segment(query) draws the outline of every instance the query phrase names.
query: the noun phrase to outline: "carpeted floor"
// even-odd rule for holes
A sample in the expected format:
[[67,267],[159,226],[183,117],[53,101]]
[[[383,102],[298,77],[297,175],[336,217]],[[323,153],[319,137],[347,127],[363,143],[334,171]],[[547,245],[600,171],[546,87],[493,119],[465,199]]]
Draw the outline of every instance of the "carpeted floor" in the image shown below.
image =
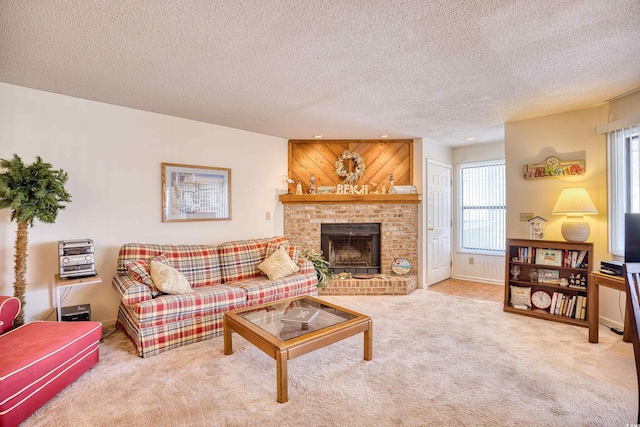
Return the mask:
[[276,403],[275,361],[234,333],[234,355],[224,356],[222,337],[172,350],[145,360],[136,356],[132,345],[119,330],[101,345],[101,362],[28,419],[23,426],[312,426],[624,426],[636,420],[638,397],[632,346],[613,333],[600,329],[600,344],[588,344],[587,329],[504,313],[500,303],[474,300],[419,289],[407,296],[324,297],[330,301],[372,316],[374,327],[374,360],[364,362],[362,334],[289,361],[289,403]]

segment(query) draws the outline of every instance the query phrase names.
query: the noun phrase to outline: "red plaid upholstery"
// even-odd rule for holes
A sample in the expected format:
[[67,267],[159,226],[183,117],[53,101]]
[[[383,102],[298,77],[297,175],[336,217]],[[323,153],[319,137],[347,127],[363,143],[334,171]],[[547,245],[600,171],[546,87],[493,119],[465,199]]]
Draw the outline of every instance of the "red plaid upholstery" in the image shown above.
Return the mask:
[[166,294],[159,298],[144,301],[132,307],[139,326],[155,326],[166,323],[178,321],[188,318],[223,312],[245,306],[246,294],[240,289],[225,285],[214,285],[216,286],[195,288],[193,293],[179,294]]
[[[316,274],[315,269],[315,268],[312,262],[308,260],[300,260],[299,259],[298,264],[300,268],[300,273],[303,274],[313,273]],[[317,282],[316,285],[317,287]]]
[[120,294],[122,304],[129,305],[133,305],[143,301],[152,299],[153,296],[150,287],[142,283],[137,281],[130,274],[120,274],[122,275],[117,275],[113,278],[112,283],[114,287]]
[[223,320],[224,312],[209,316],[192,317],[181,321],[163,324],[155,327],[139,328],[131,317],[130,307],[121,305],[119,309],[118,322],[133,342],[140,357],[149,357],[174,348],[219,336],[223,331]]
[[[301,272],[275,281],[269,280],[257,267],[265,258],[268,248],[275,250],[281,245],[289,246],[285,237],[276,237],[269,239],[259,239],[228,242],[219,246],[189,245],[125,244],[120,250],[118,258],[118,273],[113,280],[113,286],[119,292],[121,299],[117,323],[122,326],[136,346],[138,354],[143,357],[151,356],[178,346],[210,338],[222,334],[222,320],[224,312],[249,305],[258,304],[301,295],[317,295],[317,277],[312,263],[308,261],[301,263]],[[188,294],[172,295],[161,294],[153,298],[151,287],[135,279],[125,266],[125,260],[149,264],[152,259],[161,255],[165,256],[170,265],[182,272],[187,278],[194,291]],[[297,251],[292,246],[293,255],[297,258]]]
[[268,243],[266,249],[265,259],[269,257],[278,250],[280,246],[284,247],[292,261],[297,263],[298,259],[299,259],[300,249],[298,246],[288,246],[287,244],[275,243]]
[[252,240],[236,241],[224,243],[219,246],[220,256],[220,261],[222,265],[222,273],[224,282],[227,283],[245,279],[265,275],[257,266],[265,259],[268,244],[289,244],[285,237],[278,237],[270,239],[256,239]]
[[304,274],[295,274],[276,280],[270,280],[265,276],[257,277],[229,283],[230,286],[241,288],[245,291],[247,306],[265,303],[301,295],[310,295],[314,296],[318,294],[317,283],[317,277],[315,272]]
[[218,254],[218,250],[216,246],[203,245],[172,245],[142,244],[130,243],[122,246],[119,253],[117,270],[118,274],[126,272],[126,268],[124,265],[124,260],[144,260],[148,262],[152,259],[160,255],[164,255],[172,266],[184,274],[192,288],[203,286],[209,286],[221,283],[222,279]]

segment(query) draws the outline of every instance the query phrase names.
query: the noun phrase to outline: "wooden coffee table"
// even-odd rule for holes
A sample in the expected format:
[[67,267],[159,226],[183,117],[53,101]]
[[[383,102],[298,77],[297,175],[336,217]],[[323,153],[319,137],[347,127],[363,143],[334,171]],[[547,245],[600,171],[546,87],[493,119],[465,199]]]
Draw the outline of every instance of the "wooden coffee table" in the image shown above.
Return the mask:
[[[224,355],[233,354],[232,341],[232,331],[236,332],[271,357],[276,360],[277,390],[277,402],[284,403],[288,401],[288,387],[287,364],[289,360],[344,339],[364,332],[364,360],[372,360],[372,321],[370,317],[312,297],[304,296],[230,311],[224,314]],[[304,329],[302,324],[280,322],[281,317],[293,307],[311,307],[320,309],[319,315],[309,323],[308,328]]]

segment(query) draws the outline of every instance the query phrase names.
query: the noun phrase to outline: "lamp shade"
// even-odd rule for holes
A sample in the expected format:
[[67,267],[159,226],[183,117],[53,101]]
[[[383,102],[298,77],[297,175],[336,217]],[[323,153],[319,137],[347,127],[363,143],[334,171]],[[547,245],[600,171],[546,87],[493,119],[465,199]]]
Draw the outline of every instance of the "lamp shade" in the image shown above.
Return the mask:
[[597,214],[598,212],[587,192],[585,188],[565,188],[561,193],[552,212],[553,214],[564,215],[568,216],[567,220],[561,225],[561,232],[566,241],[573,242],[583,242],[588,239],[590,232],[589,224],[583,219],[583,215],[588,214]]
[[552,212],[554,214],[574,215],[597,214],[598,212],[587,192],[585,188],[564,188],[561,193]]

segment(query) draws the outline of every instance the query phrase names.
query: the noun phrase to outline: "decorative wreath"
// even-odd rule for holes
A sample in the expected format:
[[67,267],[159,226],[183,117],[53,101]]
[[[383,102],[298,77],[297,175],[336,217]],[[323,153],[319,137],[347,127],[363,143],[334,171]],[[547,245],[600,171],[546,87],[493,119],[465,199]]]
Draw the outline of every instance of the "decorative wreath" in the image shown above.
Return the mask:
[[[344,179],[344,183],[349,184],[353,184],[361,178],[365,171],[365,165],[364,161],[360,155],[349,150],[345,150],[339,157],[335,164],[336,169],[334,173],[338,176]],[[353,172],[349,172],[345,169],[344,164],[344,160],[353,160],[355,167]]]

